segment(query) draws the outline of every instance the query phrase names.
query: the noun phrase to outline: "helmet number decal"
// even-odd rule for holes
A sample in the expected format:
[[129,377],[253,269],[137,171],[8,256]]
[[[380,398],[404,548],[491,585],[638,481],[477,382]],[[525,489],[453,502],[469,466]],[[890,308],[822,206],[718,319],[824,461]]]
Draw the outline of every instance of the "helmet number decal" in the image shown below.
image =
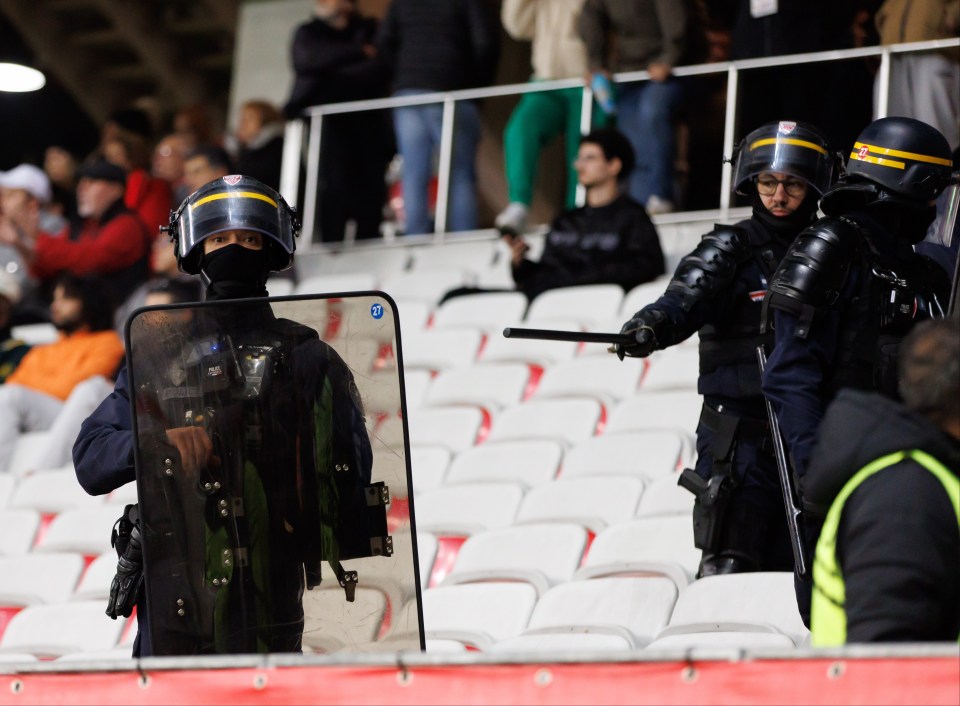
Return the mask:
[[242,175],[229,175],[221,177],[224,182],[229,185],[234,186],[242,179]]
[[859,149],[857,153],[857,160],[864,160],[868,157],[869,153],[869,147],[866,145],[862,145]]

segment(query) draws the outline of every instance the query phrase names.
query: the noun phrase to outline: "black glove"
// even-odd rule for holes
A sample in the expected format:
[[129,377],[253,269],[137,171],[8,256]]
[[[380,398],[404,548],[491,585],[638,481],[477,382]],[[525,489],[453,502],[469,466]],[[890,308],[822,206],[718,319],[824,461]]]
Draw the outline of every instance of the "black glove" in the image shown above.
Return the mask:
[[117,572],[111,584],[106,614],[114,620],[119,616],[128,617],[130,616],[139,596],[143,581],[143,570],[141,541],[139,525],[135,524],[130,531],[127,545],[123,553],[118,559]]
[[621,334],[633,335],[635,342],[616,345],[615,352],[622,361],[625,356],[634,357],[646,357],[656,350],[665,346],[660,345],[662,340],[665,326],[669,325],[668,318],[664,312],[656,308],[646,307],[634,315],[621,329]]

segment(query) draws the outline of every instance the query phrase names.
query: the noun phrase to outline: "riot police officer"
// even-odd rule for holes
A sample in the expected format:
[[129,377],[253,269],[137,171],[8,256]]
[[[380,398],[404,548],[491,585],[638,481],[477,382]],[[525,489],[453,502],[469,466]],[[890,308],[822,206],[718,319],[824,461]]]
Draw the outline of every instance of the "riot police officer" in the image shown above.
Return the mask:
[[[120,540],[132,549],[121,557],[107,613],[128,615],[136,600],[140,629],[134,655],[299,651],[304,621],[303,592],[319,583],[321,562],[330,562],[343,586],[357,578],[341,570],[340,559],[370,555],[368,496],[372,456],[357,388],[345,361],[308,326],[276,316],[265,298],[267,275],[291,266],[298,228],[295,213],[277,192],[250,178],[233,175],[212,181],[189,196],[172,216],[169,228],[182,272],[200,275],[207,286],[207,302],[230,301],[167,313],[147,312],[130,318],[130,368],[121,372],[113,394],[84,422],[74,448],[75,467],[82,486],[92,494],[104,494],[137,477],[140,514],[119,526],[130,534]],[[148,549],[143,581],[136,562],[139,541]],[[136,434],[132,433],[131,391],[136,413]],[[385,535],[383,510],[378,531]]]
[[792,561],[781,494],[756,363],[756,345],[772,341],[772,334],[760,335],[760,303],[769,280],[794,237],[815,219],[818,198],[833,182],[838,162],[819,130],[810,124],[785,121],[766,124],[744,137],[735,153],[734,187],[738,193],[751,197],[753,216],[733,226],[717,225],[680,263],[664,294],[655,302],[641,309],[621,330],[635,339],[631,344],[618,346],[618,355],[642,357],[678,343],[699,331],[700,367],[698,390],[705,400],[697,429],[698,464],[681,475],[681,484],[696,495],[693,517],[696,546],[703,550],[699,575],[765,570],[790,570]]
[[[949,278],[939,265],[912,250],[924,237],[935,216],[935,200],[949,183],[952,163],[948,142],[937,130],[919,120],[891,116],[871,122],[859,135],[847,162],[845,176],[823,196],[819,207],[827,215],[797,237],[772,279],[763,307],[771,312],[776,341],[763,380],[763,393],[774,405],[789,452],[801,497],[804,489],[804,477],[824,410],[839,388],[850,387],[897,395],[896,360],[899,342],[919,319],[942,316],[949,293]],[[797,584],[802,616],[808,616],[808,582]],[[818,528],[808,520],[805,530],[808,553],[816,541]]]

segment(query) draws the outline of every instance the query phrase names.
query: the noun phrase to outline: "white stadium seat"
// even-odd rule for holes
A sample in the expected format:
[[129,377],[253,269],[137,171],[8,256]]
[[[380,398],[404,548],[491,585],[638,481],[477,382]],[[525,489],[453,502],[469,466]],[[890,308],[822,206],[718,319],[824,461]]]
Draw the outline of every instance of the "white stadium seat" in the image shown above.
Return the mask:
[[50,603],[62,603],[68,599],[76,586],[84,567],[83,557],[76,553],[56,553],[38,554],[34,553],[13,557],[0,557],[0,606],[23,606]]
[[100,600],[64,604],[32,606],[26,608],[11,619],[0,641],[0,652],[32,653],[40,657],[57,657],[65,654],[89,651],[107,650],[116,647],[126,620],[112,620],[104,614],[104,603]]
[[474,483],[440,487],[416,496],[416,518],[418,530],[428,531],[438,535],[466,536],[488,529],[508,526],[513,522],[524,495],[522,487],[513,483]]
[[120,505],[100,505],[89,508],[77,508],[63,511],[54,518],[34,552],[76,552],[90,556],[96,556],[111,549],[110,542],[112,528],[117,520],[123,513],[124,507]]
[[643,482],[638,478],[618,476],[583,476],[585,477],[563,478],[537,487],[529,491],[524,498],[516,515],[515,524],[543,522],[571,522],[584,526],[596,534],[607,527],[633,518],[644,487]]
[[444,482],[444,478],[450,465],[452,454],[448,449],[437,446],[423,446],[417,445],[410,448],[411,471],[413,478],[413,490],[418,495],[440,487]]
[[563,478],[591,475],[630,475],[649,481],[677,472],[685,451],[685,440],[679,433],[666,431],[610,433],[608,429],[604,434],[580,442],[569,451],[564,461]]
[[483,650],[488,649],[497,641],[516,636],[525,629],[537,599],[536,591],[529,584],[515,583],[484,582],[471,584],[443,586],[424,590],[422,596],[424,625],[427,639],[453,639]]
[[497,364],[472,367],[445,371],[437,375],[432,382],[425,397],[424,404],[430,406],[457,405],[475,405],[494,412],[500,409],[520,402],[525,391],[530,375],[528,367],[522,364]]
[[0,510],[0,557],[22,555],[29,551],[34,541],[41,523],[41,517],[38,511],[30,509],[18,509],[9,508]]
[[522,440],[488,443],[460,452],[453,461],[444,481],[448,484],[509,481],[527,488],[551,482],[555,477],[563,456],[563,446],[559,442],[548,440]]
[[454,452],[459,452],[475,444],[484,422],[484,413],[477,407],[441,407],[429,408],[423,407],[409,412],[410,445],[433,445],[442,446]]
[[440,330],[467,328],[483,331],[499,338],[504,327],[513,321],[520,321],[527,307],[527,298],[520,292],[504,291],[472,294],[455,297],[439,305],[434,313],[433,328]]
[[637,517],[651,517],[665,515],[680,515],[690,518],[693,509],[695,498],[691,492],[678,485],[679,474],[664,475],[650,482],[645,489],[636,513]]
[[554,440],[570,446],[593,436],[601,417],[602,408],[598,401],[591,399],[556,399],[554,400],[534,400],[508,408],[499,413],[493,423],[488,440],[492,442],[532,439],[545,439]]
[[531,303],[524,320],[527,326],[536,328],[538,323],[548,323],[555,319],[569,319],[585,325],[611,318],[617,314],[624,295],[623,288],[614,284],[595,284],[559,288],[546,291],[536,297]]
[[57,513],[69,509],[98,506],[104,504],[104,496],[94,496],[87,494],[78,482],[75,471],[71,462],[66,468],[38,471],[21,478],[9,503],[9,507],[34,509],[46,513]]
[[643,373],[643,365],[621,362],[614,355],[607,358],[592,357],[575,359],[557,364],[546,369],[540,381],[535,394],[536,399],[568,397],[592,397],[608,405],[629,397],[637,392]]
[[402,350],[403,366],[406,373],[418,369],[433,372],[469,367],[476,359],[483,335],[474,329],[435,330],[431,329],[404,338]]
[[619,314],[623,323],[631,319],[633,315],[645,306],[654,302],[664,293],[672,277],[669,273],[660,276],[653,280],[636,286],[626,293],[621,304]]

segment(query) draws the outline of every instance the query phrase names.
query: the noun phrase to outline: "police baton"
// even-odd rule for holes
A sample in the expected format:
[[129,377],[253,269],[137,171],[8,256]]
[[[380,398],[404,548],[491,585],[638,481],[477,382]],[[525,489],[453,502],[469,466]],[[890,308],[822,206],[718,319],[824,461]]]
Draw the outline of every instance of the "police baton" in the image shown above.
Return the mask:
[[[794,559],[796,572],[801,579],[807,579],[809,572],[806,551],[801,529],[802,512],[797,501],[798,495],[787,462],[785,447],[777,416],[769,399],[766,399],[766,407],[783,498]],[[756,352],[761,379],[764,373],[767,360],[763,345],[757,347]]]
[[636,338],[631,334],[551,330],[547,329],[517,328],[505,328],[502,335],[507,338],[581,342],[592,343],[605,343],[613,345],[634,343]]

